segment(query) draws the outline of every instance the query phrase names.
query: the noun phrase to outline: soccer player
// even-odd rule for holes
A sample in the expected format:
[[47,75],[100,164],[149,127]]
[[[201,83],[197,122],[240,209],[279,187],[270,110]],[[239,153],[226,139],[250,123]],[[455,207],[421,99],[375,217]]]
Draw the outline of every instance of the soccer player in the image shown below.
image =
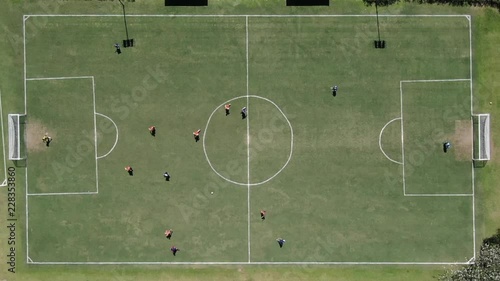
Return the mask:
[[155,126],[151,126],[148,128],[150,133],[154,138],[156,133],[156,128]]
[[196,142],[197,142],[201,139],[200,138],[201,129],[196,130],[198,131],[193,132],[194,137],[195,141]]
[[230,113],[230,110],[231,104],[226,104],[225,107],[225,111],[227,117]]
[[133,177],[133,168],[130,166],[126,166],[125,169],[131,177],[132,175]]
[[243,107],[241,111],[242,120],[243,118],[244,120],[247,116],[247,108],[245,107]]
[[338,87],[339,86],[335,85],[331,87],[333,97],[334,95],[334,98],[337,94]]
[[260,212],[260,216],[262,220],[265,220],[266,216],[266,211],[265,210],[261,210]]
[[171,239],[173,232],[173,230],[171,229],[169,229],[165,231],[165,236],[167,239]]
[[448,153],[447,152],[451,147],[451,143],[448,141],[447,141],[443,143],[443,149],[444,153]]
[[275,240],[278,242],[278,243],[280,247],[281,248],[282,248],[284,244],[284,243],[287,241],[281,238],[279,238]]
[[171,249],[170,249],[174,256],[176,256],[176,253],[181,250],[177,248],[178,247],[172,246]]
[[42,137],[42,141],[47,145],[45,146],[49,147],[50,143],[52,140],[52,138],[47,134],[49,133],[44,133],[46,134]]
[[163,176],[164,176],[166,181],[170,181],[170,176],[168,172],[164,172]]
[[116,51],[114,51],[118,54],[121,54],[121,49],[119,44],[117,43],[115,43],[114,46],[116,49]]

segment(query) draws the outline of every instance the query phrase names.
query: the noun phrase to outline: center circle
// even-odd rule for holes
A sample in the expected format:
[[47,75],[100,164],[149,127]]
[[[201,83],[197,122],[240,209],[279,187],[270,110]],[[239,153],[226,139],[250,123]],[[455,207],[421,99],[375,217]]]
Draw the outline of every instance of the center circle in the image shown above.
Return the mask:
[[[269,99],[255,95],[249,95],[247,96],[241,96],[233,98],[224,102],[214,109],[207,121],[203,135],[203,151],[210,168],[220,177],[225,180],[232,183],[243,186],[254,186],[263,184],[268,182],[274,178],[285,169],[292,157],[293,153],[293,129],[291,123],[278,105]],[[271,176],[264,180],[257,182],[250,182],[250,180],[246,183],[232,179],[227,176],[225,176],[215,168],[208,155],[206,143],[206,137],[209,130],[209,126],[213,116],[217,112],[221,113],[225,105],[239,99],[248,99],[253,98],[263,100],[273,105],[280,113],[282,115],[288,126],[290,131],[290,150],[287,158],[284,164]],[[252,120],[252,107],[245,102],[245,106],[248,106],[248,119],[244,121],[247,125],[246,130],[246,148],[248,152],[248,159],[247,163],[248,175],[249,176],[251,171],[249,166],[250,158],[250,149],[249,120]],[[262,130],[258,135],[262,142],[272,142],[272,134],[279,133],[277,127],[270,126],[274,128],[266,131]],[[271,138],[267,137],[271,134]]]

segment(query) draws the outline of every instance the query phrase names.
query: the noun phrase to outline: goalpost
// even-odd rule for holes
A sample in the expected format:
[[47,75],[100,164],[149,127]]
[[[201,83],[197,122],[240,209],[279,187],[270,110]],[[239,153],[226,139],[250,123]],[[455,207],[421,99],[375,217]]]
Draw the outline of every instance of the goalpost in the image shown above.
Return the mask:
[[26,158],[25,138],[25,134],[26,114],[8,114],[8,121],[9,143],[9,160],[21,160]]
[[476,114],[472,116],[473,120],[474,136],[474,148],[473,159],[475,164],[484,164],[491,159],[490,134],[490,114]]

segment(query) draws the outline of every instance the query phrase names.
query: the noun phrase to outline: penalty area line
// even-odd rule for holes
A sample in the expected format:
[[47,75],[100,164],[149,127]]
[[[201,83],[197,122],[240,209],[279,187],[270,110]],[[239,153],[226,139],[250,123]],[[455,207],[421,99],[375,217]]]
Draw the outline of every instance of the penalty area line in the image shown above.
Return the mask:
[[75,76],[73,77],[40,77],[26,78],[27,81],[32,81],[49,80],[60,80],[77,79],[92,79],[95,77],[93,76]]
[[430,82],[428,83],[435,82],[468,82],[472,79],[466,78],[462,79],[439,79],[421,80],[402,80],[399,82],[406,83],[423,83]]
[[98,194],[98,192],[94,191],[90,192],[72,192],[54,193],[28,193],[27,196],[53,196],[70,195],[89,195]]
[[472,194],[442,194],[438,193],[434,194],[409,194],[407,193],[403,195],[409,197],[469,197],[474,195]]

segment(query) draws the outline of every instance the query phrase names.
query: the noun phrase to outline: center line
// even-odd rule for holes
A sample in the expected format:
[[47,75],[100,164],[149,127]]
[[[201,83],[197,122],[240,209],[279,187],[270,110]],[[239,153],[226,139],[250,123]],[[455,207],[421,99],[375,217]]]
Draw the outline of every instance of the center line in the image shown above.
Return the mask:
[[248,230],[247,228],[248,234],[248,262],[251,263],[251,241],[250,218],[250,162],[250,138],[249,127],[250,129],[249,120],[249,80],[249,60],[248,33],[248,16],[246,16],[246,74],[246,86],[247,92],[246,90],[247,96],[247,118],[246,116],[247,122],[247,210]]

